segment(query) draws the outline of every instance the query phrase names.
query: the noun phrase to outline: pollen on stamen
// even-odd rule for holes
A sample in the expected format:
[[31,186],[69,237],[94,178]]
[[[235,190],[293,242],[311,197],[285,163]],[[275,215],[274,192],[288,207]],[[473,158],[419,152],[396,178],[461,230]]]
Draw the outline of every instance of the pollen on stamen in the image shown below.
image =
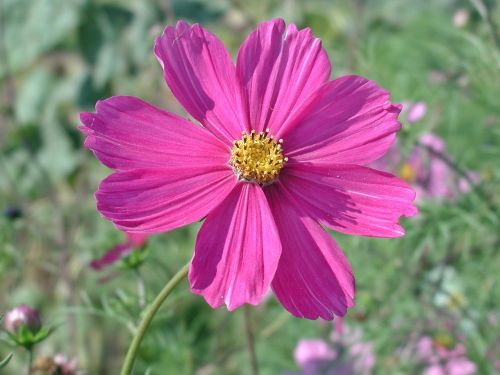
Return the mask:
[[237,175],[244,180],[258,183],[262,185],[271,183],[277,179],[280,171],[288,160],[283,154],[283,139],[275,141],[273,136],[269,134],[269,129],[256,133],[253,129],[249,135],[246,131],[242,131],[242,138],[233,142],[233,146],[231,150],[231,157],[229,163]]

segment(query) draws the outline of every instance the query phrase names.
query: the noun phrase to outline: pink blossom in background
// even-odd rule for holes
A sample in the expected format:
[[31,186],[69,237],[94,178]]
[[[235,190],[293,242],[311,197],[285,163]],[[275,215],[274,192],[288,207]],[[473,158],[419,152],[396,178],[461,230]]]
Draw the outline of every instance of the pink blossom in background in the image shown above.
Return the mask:
[[370,164],[370,167],[376,169],[390,172],[396,174],[398,173],[398,168],[401,163],[402,159],[401,149],[398,141],[396,140],[393,145],[389,148],[384,156],[376,160]]
[[[438,153],[451,160],[451,157],[447,154],[445,144],[443,139],[433,133],[423,133],[418,140],[419,145],[414,146],[406,157],[402,153],[400,145],[396,142],[387,152],[382,158],[371,164],[372,167],[388,171],[396,174],[412,185],[416,192],[418,202],[428,199],[435,200],[454,200],[459,193],[465,193],[471,190],[471,185],[465,178],[458,176],[456,172],[441,158],[434,153]],[[476,172],[468,171],[469,178],[477,184],[480,180],[479,176]]]
[[137,233],[126,233],[126,241],[116,245],[110,249],[105,252],[103,256],[98,259],[92,261],[90,264],[91,267],[96,270],[100,270],[113,264],[122,259],[131,253],[135,249],[140,249],[144,245],[147,240],[148,235]]
[[77,362],[76,358],[69,359],[65,355],[58,353],[60,354],[55,355],[53,359],[54,363],[57,367],[57,374],[66,375],[73,375],[77,373]]
[[297,364],[303,369],[304,373],[310,374],[314,374],[320,371],[320,369],[336,358],[338,353],[332,349],[331,349],[328,343],[322,340],[316,339],[304,339],[299,341],[294,352],[294,357]]
[[421,101],[414,103],[408,103],[408,107],[405,112],[406,112],[406,118],[408,122],[408,123],[412,124],[416,123],[422,119],[425,115],[427,111],[427,106],[425,102]]
[[470,14],[468,10],[461,8],[463,9],[459,9],[454,13],[453,18],[453,25],[458,28],[461,28],[467,25],[468,22],[470,17]]
[[205,218],[197,237],[188,277],[192,292],[202,295],[210,306],[215,308],[225,304],[230,311],[244,304],[259,304],[271,285],[277,299],[294,316],[312,319],[342,316],[354,305],[354,278],[348,261],[336,243],[322,226],[348,234],[381,237],[400,237],[405,232],[398,223],[400,216],[414,216],[414,191],[401,179],[365,166],[383,155],[394,141],[400,125],[397,119],[401,107],[390,102],[389,93],[372,81],[353,75],[330,80],[331,65],[325,50],[309,29],[299,30],[279,18],[260,24],[242,45],[234,64],[224,46],[214,35],[197,24],[191,26],[183,21],[167,27],[155,43],[154,51],[171,91],[185,109],[201,126],[133,97],[117,96],[97,102],[95,113],[81,113],[82,130],[86,135],[85,144],[102,163],[115,171],[100,184],[96,194],[98,210],[119,229],[131,233],[155,233],[168,231]]
[[477,368],[475,364],[466,357],[466,352],[465,347],[461,344],[457,344],[452,348],[448,348],[438,344],[431,338],[427,336],[423,336],[417,343],[416,355],[419,361],[425,366],[424,375],[472,375],[476,373]]
[[[434,154],[425,150],[419,149],[417,158],[419,159],[416,171],[416,181],[424,190],[429,197],[438,198],[452,198],[454,194],[454,190],[450,184],[453,177],[453,172],[450,168],[444,161]],[[425,133],[420,138],[420,143],[436,152],[443,153],[445,148],[443,139],[432,133]]]
[[76,358],[70,359],[63,354],[59,353],[54,356],[50,357],[38,357],[33,366],[33,372],[35,373],[59,375],[68,375],[85,374],[77,370],[77,363]]
[[[362,333],[360,329],[354,330],[343,323],[343,318],[334,319],[334,328],[329,341],[317,339],[304,339],[299,341],[295,349],[294,354],[295,361],[301,370],[297,375],[317,375],[321,374],[342,375],[368,375],[372,374],[375,363],[375,355],[372,343],[362,341]],[[295,373],[286,373],[282,375],[291,375]]]

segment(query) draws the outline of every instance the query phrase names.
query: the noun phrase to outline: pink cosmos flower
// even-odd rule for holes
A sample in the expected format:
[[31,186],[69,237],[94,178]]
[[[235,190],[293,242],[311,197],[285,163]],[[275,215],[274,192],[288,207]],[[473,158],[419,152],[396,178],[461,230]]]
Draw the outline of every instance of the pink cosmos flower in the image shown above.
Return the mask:
[[456,11],[453,16],[453,25],[458,28],[462,28],[467,25],[468,22],[470,17],[470,14],[468,10],[461,8]]
[[33,368],[33,372],[42,374],[73,375],[80,373],[77,369],[77,362],[76,358],[70,359],[63,354],[59,353],[54,356],[50,357],[39,357],[34,364]]
[[286,25],[282,19],[261,23],[240,47],[235,65],[222,43],[212,34],[197,24],[191,26],[183,21],[167,27],[155,43],[154,51],[163,69],[164,77],[172,92],[198,125],[134,97],[117,96],[97,102],[96,113],[81,113],[82,130],[87,136],[85,144],[101,162],[114,170],[101,184],[96,194],[98,210],[121,230],[133,233],[154,233],[168,231],[205,218],[197,237],[189,274],[191,289],[215,308],[225,304],[230,311],[245,303],[258,304],[270,287],[284,307],[297,317],[333,319],[334,314],[342,316],[354,302],[354,278],[349,263],[338,246],[322,225],[347,234],[397,238],[405,233],[398,222],[400,215],[410,216],[416,213],[413,190],[402,180],[364,166],[383,155],[393,142],[400,127],[397,117],[401,107],[390,102],[388,93],[374,82],[358,76],[347,76],[329,81],[331,66],[325,50],[309,29],[298,30],[294,24]]
[[57,367],[58,372],[56,373],[63,375],[72,375],[76,374],[77,370],[77,362],[76,358],[69,359],[69,358],[64,355],[59,353],[55,355],[53,359],[54,363]]
[[148,236],[143,234],[137,233],[126,233],[127,239],[123,242],[117,245],[106,251],[104,255],[98,259],[93,260],[90,264],[90,267],[96,270],[100,270],[115,263],[124,257],[128,255],[135,249],[141,248],[147,240]]
[[414,103],[409,102],[407,107],[406,110],[406,118],[408,122],[408,123],[413,124],[421,120],[425,115],[427,111],[427,106],[425,102],[421,101]]
[[304,339],[299,341],[294,351],[295,362],[302,368],[304,374],[309,374],[313,375],[321,372],[321,369],[336,359],[338,353],[333,349],[329,345],[326,341],[318,339]]
[[[445,144],[443,139],[433,133],[424,133],[419,138],[420,145],[414,146],[407,157],[403,157],[400,145],[396,141],[383,157],[371,163],[371,167],[389,171],[395,173],[412,185],[416,192],[416,196],[417,202],[424,199],[443,200],[452,200],[456,198],[459,193],[465,193],[471,190],[472,186],[467,179],[458,176],[444,160],[434,153],[439,153],[448,159],[452,160],[451,156],[447,154]],[[472,182],[477,183],[481,180],[479,176],[475,171],[467,171],[468,176]]]
[[418,358],[427,366],[424,371],[424,375],[471,375],[475,374],[477,369],[476,365],[467,358],[465,347],[461,344],[456,344],[453,348],[449,348],[436,344],[430,337],[424,336],[418,341],[416,350]]
[[[297,375],[317,375],[321,374],[342,375],[368,375],[372,374],[375,363],[375,356],[372,343],[362,341],[362,333],[360,329],[352,330],[349,326],[345,325],[342,318],[333,321],[340,324],[334,324],[334,329],[330,337],[330,341],[319,339],[303,339],[299,341],[295,349],[294,354],[295,361],[301,370]],[[295,373],[286,373],[282,375],[292,375]]]

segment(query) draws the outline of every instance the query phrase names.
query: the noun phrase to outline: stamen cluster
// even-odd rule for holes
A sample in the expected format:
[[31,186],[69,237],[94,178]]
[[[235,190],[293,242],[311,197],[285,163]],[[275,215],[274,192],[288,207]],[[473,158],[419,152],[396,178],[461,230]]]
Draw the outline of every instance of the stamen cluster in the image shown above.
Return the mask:
[[275,141],[272,135],[269,135],[269,129],[265,129],[267,131],[258,133],[253,130],[248,134],[244,130],[240,140],[234,142],[231,152],[231,157],[229,163],[240,178],[245,180],[255,182],[262,185],[272,183],[278,176],[279,172],[289,158],[284,157],[282,148],[283,140]]

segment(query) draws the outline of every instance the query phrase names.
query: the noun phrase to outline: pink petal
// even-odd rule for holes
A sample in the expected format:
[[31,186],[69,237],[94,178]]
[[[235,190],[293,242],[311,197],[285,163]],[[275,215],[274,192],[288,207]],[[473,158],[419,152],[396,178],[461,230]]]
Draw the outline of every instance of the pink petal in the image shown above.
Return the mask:
[[118,229],[130,232],[155,233],[167,231],[186,225],[203,218],[217,206],[230,192],[234,187],[237,181],[232,171],[227,165],[213,166],[186,165],[182,167],[173,167],[162,169],[141,169],[114,173],[103,180],[96,194],[97,206],[102,215],[113,222]]
[[219,138],[230,145],[232,141],[241,137],[241,131],[245,129],[239,85],[237,82],[234,65],[224,45],[212,34],[197,24],[190,26],[184,21],[178,21],[176,27],[168,26],[163,33],[155,42],[154,52],[163,69],[165,80],[175,96],[188,112]]
[[216,308],[225,303],[230,311],[245,303],[256,305],[261,301],[267,291],[276,270],[281,251],[281,247],[274,220],[264,194],[260,186],[250,183],[240,183],[220,206],[208,215],[200,230],[196,241],[195,252],[191,265],[189,275],[192,291],[203,296],[211,307]]
[[425,133],[421,135],[419,139],[420,143],[428,147],[434,151],[437,152],[443,152],[445,148],[445,144],[443,139],[437,135],[433,133]]
[[120,229],[127,232],[155,233],[165,231],[197,221],[205,216],[224,199],[237,182],[231,169],[227,164],[230,154],[228,148],[208,131],[191,123],[180,117],[157,108],[137,98],[131,97],[113,97],[97,103],[95,114],[89,113],[81,113],[82,130],[87,136],[85,143],[103,163],[118,171],[103,180],[96,195],[97,206],[102,215],[113,222]]
[[135,97],[115,96],[96,103],[96,113],[81,113],[80,117],[83,124],[81,130],[88,136],[85,140],[85,146],[93,151],[97,158],[108,167],[119,170],[130,170],[140,168],[164,168],[174,166],[197,165],[203,166],[221,164],[226,164],[230,156],[229,149],[209,132],[178,116],[155,107]]
[[317,163],[315,164],[290,164],[280,175],[280,185],[300,201],[310,215],[332,229],[343,233],[379,237],[398,237],[404,235],[404,230],[398,223],[400,216],[413,216],[418,212],[412,202],[415,196],[414,190],[402,180],[387,173],[374,170],[366,167],[351,165],[328,165]]
[[448,375],[474,375],[477,371],[477,366],[466,357],[460,357],[454,358],[449,360],[446,366],[447,372]]
[[327,320],[333,319],[334,315],[344,316],[348,307],[354,306],[354,299],[355,287],[354,278],[350,265],[340,249],[331,237],[319,224],[299,210],[300,204],[294,201],[277,186],[271,186],[266,192],[277,224],[283,248],[278,267],[272,285],[274,293],[283,306],[296,317],[304,317],[308,319],[316,319],[320,317]]
[[395,133],[401,128],[397,118],[402,106],[390,104],[389,93],[381,88],[374,82],[358,76],[345,76],[329,82],[316,91],[288,120],[282,127],[276,136],[284,139],[284,151],[288,157],[303,162],[318,160],[329,163],[360,164],[364,165],[374,161],[383,155],[392,144],[395,138]]
[[128,242],[133,245],[133,246],[139,248],[143,246],[147,240],[149,236],[145,234],[137,233],[126,233]]
[[243,88],[243,99],[246,105],[250,127],[258,132],[269,127],[274,135],[289,116],[293,109],[299,105],[318,88],[329,79],[331,66],[327,54],[321,45],[321,41],[313,36],[310,29],[297,30],[295,25],[291,24],[286,27],[283,19],[276,19],[260,24],[257,30],[250,34],[238,53],[237,62],[237,74]]
[[441,366],[442,365],[433,365],[428,367],[423,371],[423,375],[448,375],[445,371]]
[[434,346],[432,338],[427,336],[422,336],[418,341],[416,345],[416,353],[419,359],[423,361],[428,361],[434,354]]
[[312,363],[319,362],[328,361],[332,361],[337,358],[338,354],[335,350],[331,348],[327,342],[321,339],[300,339],[294,351],[294,358],[297,365],[303,368]]
[[407,121],[411,124],[415,123],[422,119],[425,115],[427,111],[427,107],[425,102],[420,101],[410,105],[408,109],[407,116]]
[[144,234],[136,233],[126,233],[127,238],[126,242],[117,245],[105,252],[105,253],[101,258],[94,260],[90,263],[90,267],[94,269],[99,270],[116,262],[125,256],[132,252],[133,248],[140,248],[147,240],[148,236]]
[[90,263],[90,267],[96,270],[100,270],[116,262],[126,255],[128,255],[132,250],[132,246],[128,243],[122,243],[117,245],[105,252],[105,253],[101,258],[94,260]]

